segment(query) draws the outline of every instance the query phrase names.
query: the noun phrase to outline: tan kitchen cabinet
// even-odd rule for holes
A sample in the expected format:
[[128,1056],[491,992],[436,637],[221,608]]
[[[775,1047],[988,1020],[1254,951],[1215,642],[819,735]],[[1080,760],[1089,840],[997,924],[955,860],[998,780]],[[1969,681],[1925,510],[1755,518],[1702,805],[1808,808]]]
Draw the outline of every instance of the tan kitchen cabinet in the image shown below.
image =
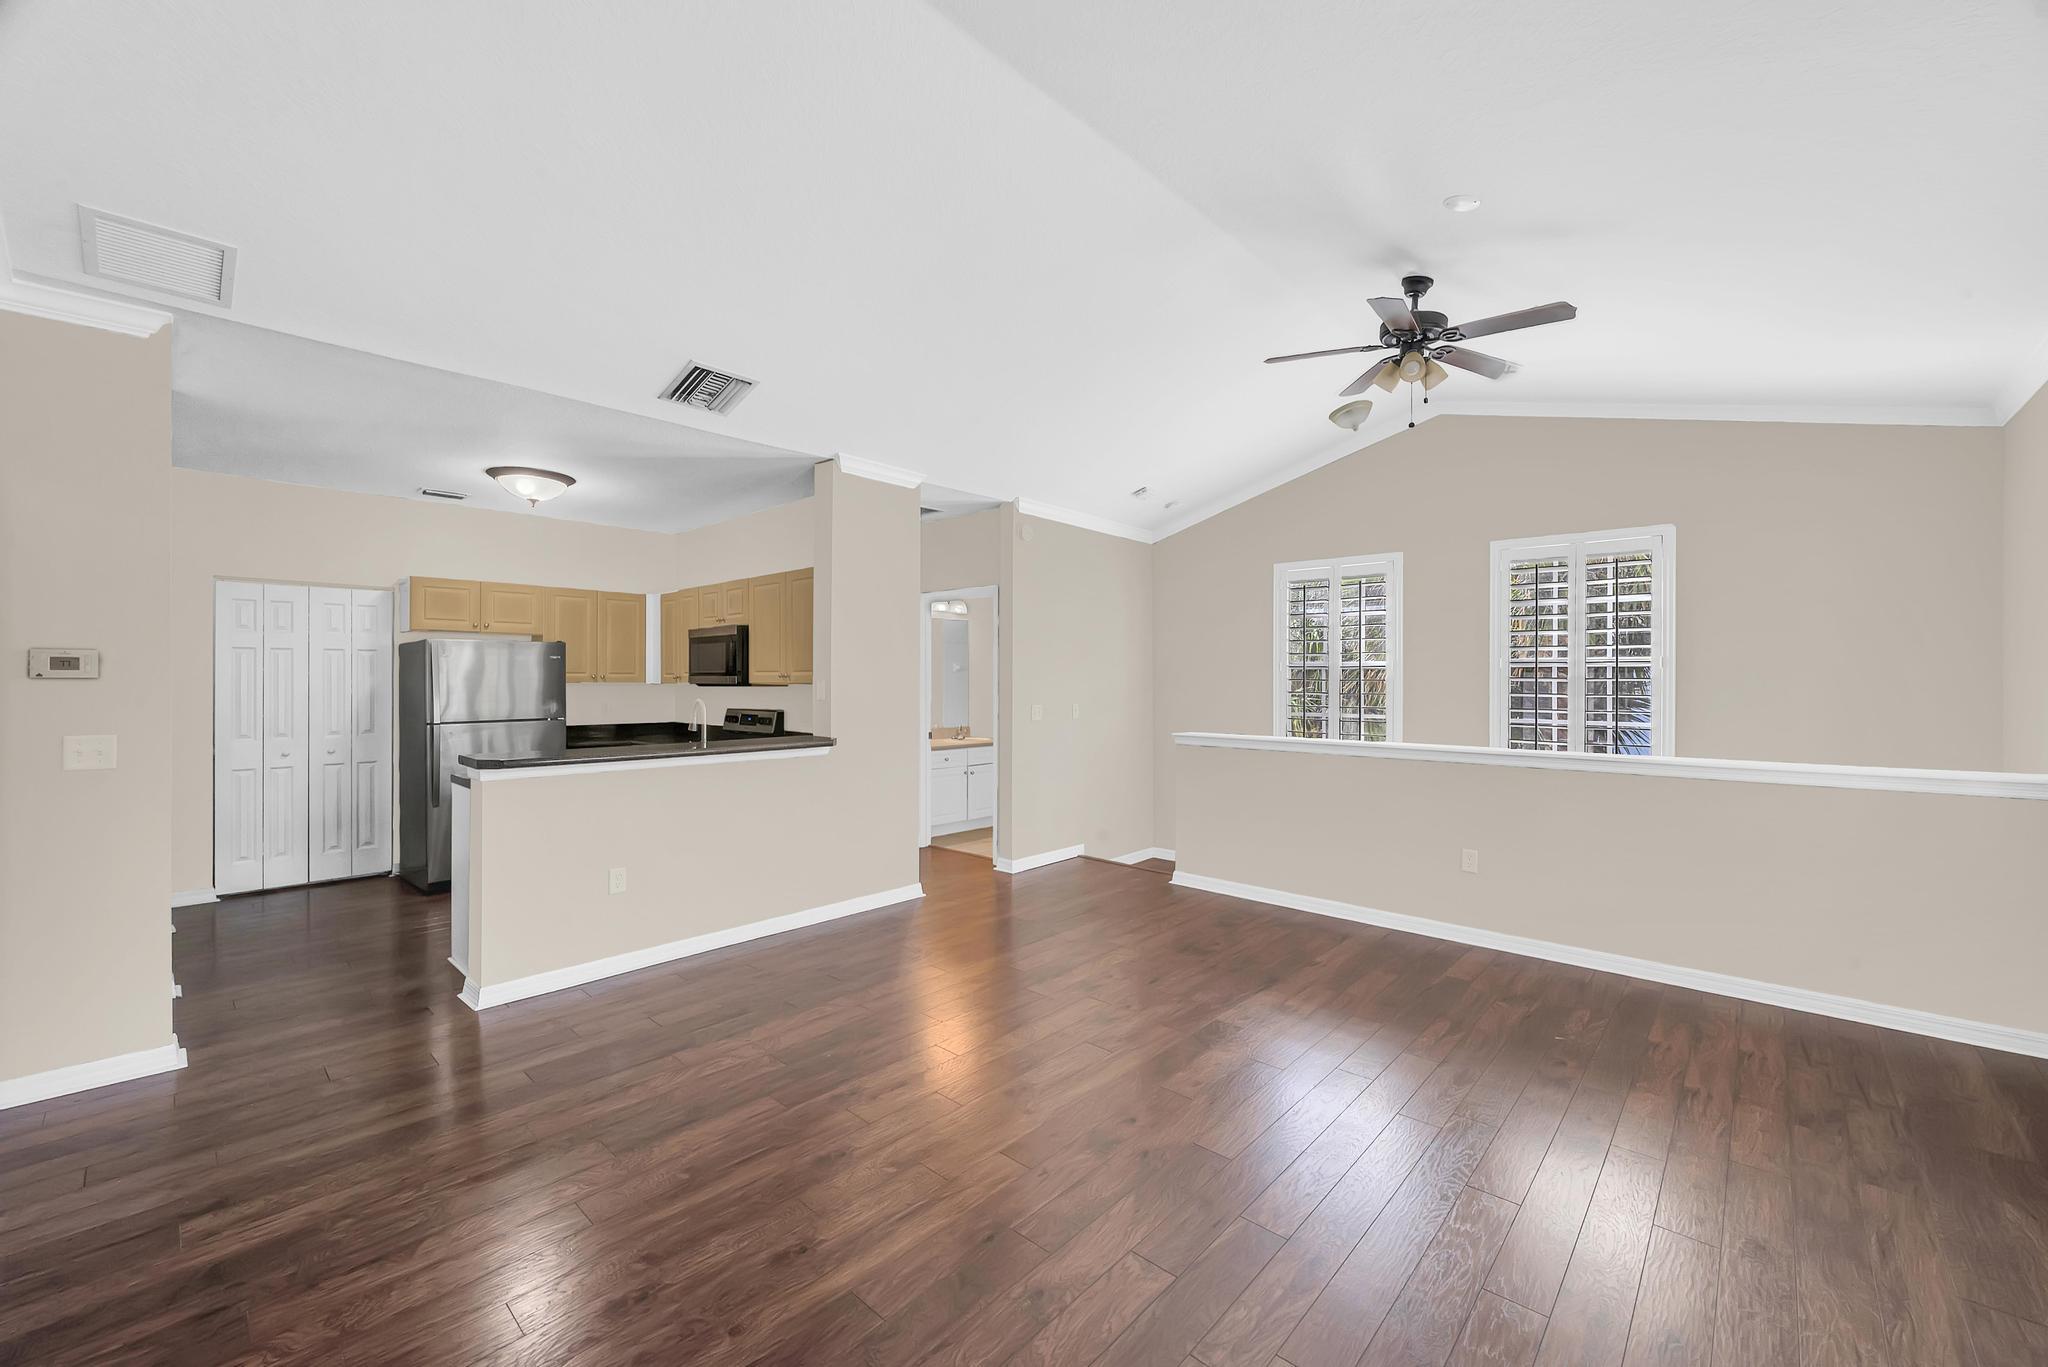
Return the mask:
[[599,593],[589,590],[547,588],[542,591],[542,639],[563,642],[566,682],[593,682],[599,680],[601,620],[599,613]]
[[723,619],[724,599],[722,583],[697,587],[687,591],[698,601],[698,625],[703,626],[718,625]]
[[788,682],[806,684],[813,683],[814,587],[814,568],[790,571],[787,575],[787,660]]
[[777,574],[747,580],[748,682],[759,685],[781,685],[789,683],[788,651],[787,574]]
[[719,586],[721,601],[720,625],[751,624],[752,619],[749,601],[749,580],[742,579],[727,582]]
[[646,599],[644,595],[608,593],[596,594],[598,617],[597,644],[598,682],[644,682],[646,677]]
[[477,631],[481,629],[481,586],[479,582],[427,578],[415,576],[409,580],[409,613],[405,631]]
[[480,629],[486,632],[536,638],[542,631],[542,601],[546,590],[538,586],[485,582],[480,585],[481,612]]
[[687,628],[684,624],[686,606],[694,602],[693,594],[686,590],[678,590],[660,596],[660,677],[663,683],[687,682]]

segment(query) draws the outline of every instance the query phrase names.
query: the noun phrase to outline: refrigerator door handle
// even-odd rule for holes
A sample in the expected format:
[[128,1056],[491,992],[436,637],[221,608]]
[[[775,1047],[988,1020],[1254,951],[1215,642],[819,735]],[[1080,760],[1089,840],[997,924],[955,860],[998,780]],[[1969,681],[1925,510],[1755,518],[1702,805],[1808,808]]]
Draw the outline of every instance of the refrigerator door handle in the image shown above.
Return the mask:
[[440,807],[441,778],[440,773],[440,747],[439,738],[430,726],[429,731],[427,787],[430,807]]

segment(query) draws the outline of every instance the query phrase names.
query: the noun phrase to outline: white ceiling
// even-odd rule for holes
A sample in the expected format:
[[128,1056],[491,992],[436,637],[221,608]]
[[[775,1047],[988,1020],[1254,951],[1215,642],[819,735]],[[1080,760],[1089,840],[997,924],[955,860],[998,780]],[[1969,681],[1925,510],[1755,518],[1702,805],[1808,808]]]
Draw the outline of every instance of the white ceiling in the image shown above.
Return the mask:
[[[1526,368],[1502,383],[1459,374],[1435,396],[1448,411],[1658,412],[1901,421],[1993,421],[2031,381],[2048,320],[2048,67],[2043,6],[2024,0],[1681,6],[1610,0],[1536,6],[1453,0],[1395,10],[1343,0],[1120,0],[1116,3],[868,0],[858,5],[641,4],[511,7],[474,0],[309,7],[231,0],[174,6],[15,0],[0,9],[0,126],[36,134],[0,140],[0,212],[19,274],[78,283],[77,203],[225,241],[241,249],[232,317],[244,323],[676,422],[652,395],[693,358],[761,381],[739,410],[690,425],[793,452],[848,454],[924,472],[939,484],[1157,530],[1359,444],[1323,419],[1355,369],[1343,359],[1264,368],[1262,355],[1369,339],[1367,298],[1417,267],[1439,278],[1429,304],[1466,317],[1567,297],[1579,320],[1483,343]],[[1383,400],[1363,437],[1399,430],[1402,404]],[[1453,217],[1437,201],[1455,191],[1482,197],[1478,213]]]
[[538,515],[666,532],[688,530],[810,495],[813,458],[659,420],[181,311],[173,328],[173,462],[180,467],[417,499],[423,486],[468,494],[470,505],[528,512],[527,505],[482,473],[490,465],[528,465],[570,473],[579,481],[571,491],[530,511]]

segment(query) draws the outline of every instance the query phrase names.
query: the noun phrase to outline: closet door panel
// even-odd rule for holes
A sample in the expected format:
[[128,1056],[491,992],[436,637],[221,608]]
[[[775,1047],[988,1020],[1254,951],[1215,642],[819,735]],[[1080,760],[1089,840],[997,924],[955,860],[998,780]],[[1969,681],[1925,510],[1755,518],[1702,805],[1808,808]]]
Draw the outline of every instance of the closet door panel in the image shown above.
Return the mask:
[[309,877],[313,882],[348,877],[352,871],[354,801],[352,791],[353,696],[353,609],[350,590],[315,586],[308,591],[309,781],[307,804],[309,835]]
[[308,590],[303,587],[268,585],[263,586],[262,675],[262,745],[263,887],[271,888],[299,885],[308,881],[308,682]]
[[263,719],[262,704],[264,603],[261,584],[216,582],[214,661],[214,889],[222,895],[260,889],[263,885]]
[[392,594],[389,590],[352,590],[351,748],[354,809],[351,874],[358,876],[390,872],[392,865],[393,728],[392,717],[393,663]]

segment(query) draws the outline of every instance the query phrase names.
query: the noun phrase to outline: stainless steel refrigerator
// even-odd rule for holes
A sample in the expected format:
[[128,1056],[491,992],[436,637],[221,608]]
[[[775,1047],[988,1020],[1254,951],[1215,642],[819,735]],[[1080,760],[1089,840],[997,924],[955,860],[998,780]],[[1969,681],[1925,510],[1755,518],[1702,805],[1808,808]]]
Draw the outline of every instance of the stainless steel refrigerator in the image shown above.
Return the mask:
[[409,641],[398,646],[398,737],[399,831],[398,872],[417,888],[436,891],[451,877],[450,781],[458,756],[535,752],[560,754],[566,745],[564,645],[558,642],[450,638]]

